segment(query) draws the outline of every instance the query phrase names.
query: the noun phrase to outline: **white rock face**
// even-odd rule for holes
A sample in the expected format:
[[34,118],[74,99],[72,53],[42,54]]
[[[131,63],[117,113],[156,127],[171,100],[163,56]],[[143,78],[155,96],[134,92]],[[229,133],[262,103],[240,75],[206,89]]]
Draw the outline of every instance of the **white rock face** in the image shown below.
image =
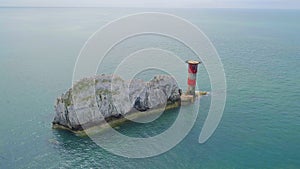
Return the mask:
[[155,76],[150,82],[145,82],[139,79],[135,79],[129,82],[127,82],[117,76],[107,75],[97,75],[96,77],[82,79],[78,82],[70,89],[60,97],[58,97],[54,107],[55,109],[56,115],[52,123],[55,124],[64,126],[74,130],[81,130],[83,125],[92,126],[110,117],[115,117],[117,118],[123,116],[131,111],[145,111],[149,109],[153,109],[157,107],[164,106],[169,103],[172,103],[180,101],[179,89],[177,83],[171,76],[161,75]]

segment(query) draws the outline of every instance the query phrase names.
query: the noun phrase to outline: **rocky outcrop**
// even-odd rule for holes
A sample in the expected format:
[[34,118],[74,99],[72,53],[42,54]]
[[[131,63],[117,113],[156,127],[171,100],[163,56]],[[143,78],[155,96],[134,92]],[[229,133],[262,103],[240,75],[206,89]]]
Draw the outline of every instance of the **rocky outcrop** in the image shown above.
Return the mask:
[[134,79],[129,82],[125,81],[118,76],[108,75],[98,75],[91,78],[85,78],[74,84],[74,86],[65,93],[58,97],[54,106],[56,114],[52,124],[63,126],[72,130],[82,130],[83,124],[86,127],[90,127],[98,124],[108,119],[121,118],[127,114],[135,112],[138,113],[147,112],[147,110],[155,109],[166,105],[180,102],[180,95],[178,86],[175,80],[171,76],[163,75],[155,76],[149,83],[139,79]]

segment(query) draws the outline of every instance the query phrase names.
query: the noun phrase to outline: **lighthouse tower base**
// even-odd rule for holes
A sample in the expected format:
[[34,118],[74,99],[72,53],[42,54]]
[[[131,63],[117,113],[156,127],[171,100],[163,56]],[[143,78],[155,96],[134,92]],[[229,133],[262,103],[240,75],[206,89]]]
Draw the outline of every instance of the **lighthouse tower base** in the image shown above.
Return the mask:
[[182,94],[181,97],[181,104],[185,105],[187,104],[192,103],[197,99],[202,96],[210,94],[208,92],[204,91],[195,91],[194,95],[192,94]]

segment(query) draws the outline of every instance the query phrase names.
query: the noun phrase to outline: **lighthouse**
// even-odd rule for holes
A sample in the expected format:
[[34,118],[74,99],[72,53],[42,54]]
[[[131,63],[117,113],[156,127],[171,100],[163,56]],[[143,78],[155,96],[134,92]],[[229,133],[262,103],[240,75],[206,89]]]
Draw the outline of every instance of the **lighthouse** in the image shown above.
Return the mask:
[[185,62],[188,64],[188,78],[187,82],[188,86],[186,93],[186,95],[190,95],[195,96],[195,92],[196,80],[197,70],[198,64],[202,63],[201,62],[192,60],[189,60]]

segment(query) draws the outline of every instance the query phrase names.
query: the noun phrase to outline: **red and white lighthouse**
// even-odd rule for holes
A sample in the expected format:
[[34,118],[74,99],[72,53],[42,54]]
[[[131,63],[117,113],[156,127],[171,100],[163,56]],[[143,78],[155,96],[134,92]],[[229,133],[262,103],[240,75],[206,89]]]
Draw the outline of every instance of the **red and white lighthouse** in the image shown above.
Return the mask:
[[186,93],[186,95],[191,95],[195,96],[195,92],[196,80],[197,70],[198,64],[202,63],[201,62],[192,60],[189,60],[185,62],[188,63],[188,82],[187,80],[188,87]]

